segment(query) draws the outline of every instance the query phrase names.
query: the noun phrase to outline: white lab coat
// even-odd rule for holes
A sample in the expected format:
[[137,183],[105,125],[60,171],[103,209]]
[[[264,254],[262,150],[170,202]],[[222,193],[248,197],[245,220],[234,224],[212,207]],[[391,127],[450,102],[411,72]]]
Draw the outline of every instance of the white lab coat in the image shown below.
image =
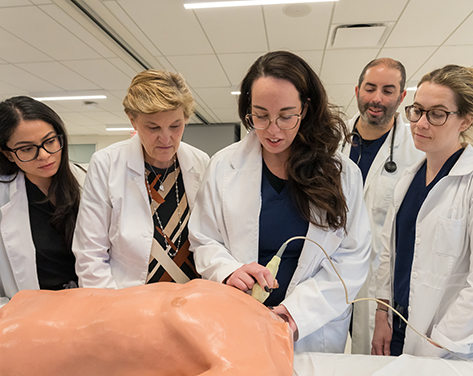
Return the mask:
[[[440,344],[464,357],[473,358],[473,259],[472,255],[473,217],[473,148],[468,145],[448,175],[441,179],[431,190],[419,211],[416,223],[416,237],[410,284],[408,315],[409,323],[419,332],[427,335]],[[395,262],[395,219],[407,191],[423,160],[407,170],[396,187],[393,202],[390,206],[383,231],[383,249],[379,259],[377,298],[388,299],[392,304],[394,266]],[[404,349],[404,353],[414,355],[448,357],[447,352],[434,346],[407,327]]]
[[[0,303],[0,307],[7,303],[18,291],[28,289],[39,289],[36,264],[36,251],[31,232],[25,180],[24,174],[20,171],[15,179],[9,183],[0,183]],[[71,169],[78,180],[82,187],[85,177],[85,172],[71,164]],[[11,177],[2,175],[1,180],[8,181]]]
[[[189,225],[190,239],[197,270],[204,278],[220,282],[242,265],[258,261],[259,217],[261,205],[262,156],[260,144],[255,132],[250,132],[243,140],[222,150],[212,158],[198,194]],[[283,302],[298,326],[299,338],[295,345],[295,351],[343,352],[347,336],[351,307],[346,304],[344,291],[341,283],[321,250],[311,242],[305,242],[295,273],[288,287],[286,297]],[[349,299],[353,299],[366,278],[371,238],[368,218],[362,195],[362,178],[359,170],[350,160],[339,154],[343,164],[342,182],[348,205],[347,235],[342,229],[335,231],[325,231],[310,224],[307,236],[322,245],[331,258],[348,287]]]
[[[81,201],[72,248],[76,258],[76,272],[79,278],[79,286],[84,287],[111,288],[122,288],[144,284],[147,276],[154,229],[147,188],[145,182],[145,171],[143,151],[139,136],[135,134],[133,138],[112,145],[95,153],[90,162]],[[182,173],[188,203],[191,211],[194,205],[195,197],[209,159],[207,154],[181,141],[177,154]]]
[[[393,173],[389,173],[384,169],[384,165],[389,159],[393,132],[391,130],[372,163],[364,185],[364,198],[368,211],[372,232],[372,247],[370,259],[370,267],[367,279],[356,298],[363,298],[367,297],[374,298],[376,290],[376,274],[379,264],[379,254],[382,248],[381,234],[388,208],[391,201],[395,186],[405,169],[415,163],[423,157],[424,153],[416,149],[413,142],[409,126],[406,126],[400,114],[398,114],[394,140],[393,159],[397,166],[397,170]],[[362,301],[354,304],[353,317],[352,344],[352,354],[371,354],[371,342],[374,330],[374,325],[376,302],[370,301]],[[356,114],[347,124],[350,132],[354,129],[355,124],[360,115]],[[342,148],[344,154],[349,156],[351,148],[348,143]]]

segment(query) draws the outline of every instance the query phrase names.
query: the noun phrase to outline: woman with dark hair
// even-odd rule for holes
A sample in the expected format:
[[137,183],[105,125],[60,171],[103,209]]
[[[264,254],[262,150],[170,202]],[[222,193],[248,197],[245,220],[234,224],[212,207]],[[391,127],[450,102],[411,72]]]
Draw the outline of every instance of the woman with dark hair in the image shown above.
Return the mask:
[[6,303],[17,291],[25,289],[45,289],[56,290],[77,285],[77,278],[74,268],[75,260],[71,247],[80,197],[80,186],[78,180],[84,181],[84,174],[79,168],[69,163],[67,135],[64,124],[58,115],[48,106],[29,97],[21,96],[8,99],[0,103],[0,233],[0,306]]
[[[249,132],[241,142],[231,145],[215,155],[210,163],[199,192],[189,226],[191,242],[198,271],[204,278],[228,284],[244,291],[250,291],[257,281],[262,288],[270,291],[274,284],[273,276],[265,266],[273,257],[284,242],[295,236],[305,236],[319,243],[328,253],[348,287],[349,299],[353,298],[365,280],[368,268],[368,253],[371,239],[368,219],[363,199],[361,174],[355,164],[336,151],[341,138],[347,136],[344,123],[330,106],[323,86],[316,74],[304,60],[289,52],[278,51],[269,53],[261,57],[252,65],[242,83],[239,104],[240,118]],[[275,289],[264,303],[288,322],[297,340],[295,351],[343,352],[347,336],[351,307],[346,304],[343,286],[322,251],[311,242],[298,240],[289,243],[282,257],[277,278],[280,287]]]

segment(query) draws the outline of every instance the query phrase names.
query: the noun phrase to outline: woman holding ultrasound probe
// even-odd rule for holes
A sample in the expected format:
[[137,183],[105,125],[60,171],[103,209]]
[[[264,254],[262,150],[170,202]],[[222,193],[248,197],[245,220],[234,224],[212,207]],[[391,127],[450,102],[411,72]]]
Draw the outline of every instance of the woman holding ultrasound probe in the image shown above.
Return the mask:
[[375,331],[372,343],[372,355],[399,355],[403,353],[424,356],[452,357],[451,352],[463,358],[473,358],[473,259],[471,253],[471,239],[473,227],[473,147],[465,142],[471,140],[469,136],[473,119],[473,68],[449,65],[424,75],[418,85],[413,105],[406,107],[406,113],[416,148],[425,152],[426,158],[405,171],[396,188],[383,231],[383,251],[380,256],[377,297],[394,306],[409,322],[413,328],[429,338],[423,338],[417,334],[383,305],[378,303]]
[[[197,270],[204,278],[228,284],[243,291],[251,291],[257,282],[261,288],[270,291],[274,286],[274,277],[266,266],[284,242],[295,236],[305,236],[319,243],[326,251],[347,284],[350,298],[354,298],[366,278],[371,237],[368,218],[363,199],[361,175],[356,165],[336,151],[340,140],[347,133],[343,122],[329,106],[326,92],[319,78],[305,61],[290,52],[276,51],[260,57],[250,68],[242,83],[239,101],[239,113],[241,120],[249,132],[242,141],[225,148],[212,158],[198,194],[189,225],[191,248],[194,252]],[[295,335],[295,351],[343,352],[347,336],[351,307],[346,304],[343,286],[323,252],[313,242],[298,240],[288,243],[281,259],[277,276],[279,287],[274,289],[264,303],[288,322]]]

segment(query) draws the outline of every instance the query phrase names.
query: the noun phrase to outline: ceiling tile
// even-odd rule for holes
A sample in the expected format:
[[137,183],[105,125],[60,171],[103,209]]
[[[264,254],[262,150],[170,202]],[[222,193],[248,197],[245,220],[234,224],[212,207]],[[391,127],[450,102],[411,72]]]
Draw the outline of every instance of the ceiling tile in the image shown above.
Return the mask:
[[113,58],[111,59],[107,59],[107,60],[129,77],[133,77],[140,72],[144,70],[143,68],[139,70],[137,70],[133,67],[132,67],[123,60],[119,58]]
[[[51,57],[58,60],[65,59],[80,59],[96,58],[100,56],[97,53],[69,31],[34,5],[30,7],[0,8],[0,24],[3,28],[29,44],[35,47]],[[74,48],[65,48],[65,46],[74,46]]]
[[459,27],[447,40],[444,45],[473,45],[472,31],[473,29],[473,14],[470,14],[468,18]]
[[136,24],[130,17],[116,1],[103,1],[104,4],[110,11],[123,25],[147,50],[151,54],[155,56],[161,56],[161,53],[142,30],[139,24]]
[[85,113],[86,116],[94,120],[99,124],[119,124],[128,123],[128,119],[124,112],[122,116],[118,116],[107,111],[92,111]]
[[162,54],[169,55],[206,54],[213,52],[209,43],[200,25],[197,20],[193,11],[185,9],[181,1],[171,1],[137,0],[132,1],[124,0],[117,1],[132,19],[150,39]]
[[132,77],[128,76],[105,59],[99,59],[97,60],[86,60],[64,61],[64,65],[65,65],[93,82],[101,88],[107,90],[117,90],[129,87]]
[[28,92],[32,93],[42,91],[60,91],[60,88],[30,73],[13,65],[0,65],[0,76],[3,81],[11,85]]
[[457,0],[448,0],[448,13],[446,15],[445,0],[418,0],[409,2],[404,12],[386,42],[385,47],[429,46],[441,45],[457,27],[473,10],[473,1]]
[[433,54],[436,49],[435,47],[408,47],[406,48],[385,48],[380,51],[379,57],[388,57],[399,61],[404,65],[408,82],[414,74],[419,70],[426,60]]
[[387,22],[397,20],[406,4],[409,0],[351,0],[347,1],[340,1],[335,3],[335,10],[333,20],[333,24],[349,24],[372,23]]
[[237,100],[238,96],[231,94],[231,87],[225,88],[201,88],[195,89],[201,99],[205,102],[208,107],[215,109],[232,109],[236,107],[238,102]]
[[29,5],[33,4],[28,0],[1,0],[0,3],[0,8],[7,7],[22,6]]
[[57,62],[46,62],[42,63],[35,63],[17,64],[18,67],[33,74],[66,91],[79,90],[93,90],[100,89],[100,87],[67,67]]
[[356,85],[359,76],[364,66],[370,61],[376,57],[378,50],[374,49],[358,49],[354,50],[330,50],[326,51],[321,72],[322,81],[326,84],[352,84]]
[[[103,57],[108,58],[116,57],[115,53],[97,38],[76,21],[76,20],[66,13],[56,5],[49,5],[45,6],[41,6],[41,10],[42,10],[74,35]],[[96,31],[102,34],[102,31]]]
[[429,60],[426,61],[419,70],[412,78],[412,80],[419,81],[423,75],[435,69],[440,68],[448,64],[454,64],[468,66],[470,67],[473,66],[473,55],[470,48],[465,48],[462,46],[445,46],[438,49]]
[[193,55],[191,56],[170,56],[168,59],[172,64],[184,77],[187,83],[195,89],[197,88],[214,87],[226,87],[231,85],[215,55]]
[[[196,10],[195,13],[212,45],[213,49],[216,53],[228,53],[255,52],[264,51],[268,49],[262,11],[262,7],[248,7],[226,8]],[[242,28],[242,22],[246,25]]]
[[8,32],[0,28],[0,55],[3,60],[12,63],[28,62],[39,61],[49,61],[53,60],[53,59],[39,50],[32,46],[24,42],[20,39]]
[[294,53],[298,55],[305,60],[318,75],[320,74],[320,70],[322,62],[323,52],[324,51],[293,51]]
[[355,94],[355,85],[325,85],[325,88],[329,97],[329,101],[334,105],[344,108],[348,106]]
[[229,78],[231,84],[236,91],[251,65],[255,62],[257,58],[268,51],[263,51],[258,53],[232,54],[219,54],[218,58],[222,65],[224,69],[226,74]]
[[264,6],[265,21],[267,28],[270,50],[288,49],[289,50],[313,50],[322,49],[325,47],[333,5],[332,3],[319,3],[317,4],[306,5],[312,9],[309,14],[303,17],[291,17],[284,14],[283,9],[287,6]]

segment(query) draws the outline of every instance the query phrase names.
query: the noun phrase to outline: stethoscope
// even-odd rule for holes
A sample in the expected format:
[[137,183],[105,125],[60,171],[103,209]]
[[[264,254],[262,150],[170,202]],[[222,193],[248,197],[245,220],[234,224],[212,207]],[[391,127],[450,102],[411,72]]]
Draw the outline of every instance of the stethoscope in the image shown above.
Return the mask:
[[[389,160],[384,164],[384,168],[386,172],[390,173],[394,173],[397,169],[397,165],[395,161],[393,159],[393,153],[395,137],[396,125],[396,119],[394,119],[394,124],[392,130],[392,135],[390,147],[390,151]],[[360,134],[355,130],[356,131],[351,132],[350,136],[357,136],[359,140],[360,144],[360,153],[358,163],[361,158],[361,153],[362,139]],[[345,140],[342,146],[342,151],[343,151],[347,142]]]

